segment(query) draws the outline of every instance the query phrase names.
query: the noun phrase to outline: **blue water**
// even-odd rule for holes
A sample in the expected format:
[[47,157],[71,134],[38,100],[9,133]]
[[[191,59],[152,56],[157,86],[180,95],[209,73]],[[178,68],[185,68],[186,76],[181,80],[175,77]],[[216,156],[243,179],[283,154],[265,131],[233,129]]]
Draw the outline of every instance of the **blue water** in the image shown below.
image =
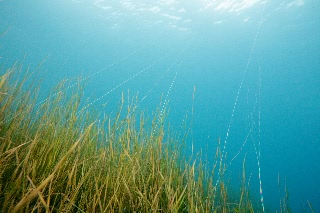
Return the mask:
[[122,92],[133,94],[138,93],[139,109],[150,115],[158,107],[170,109],[167,121],[176,132],[183,132],[187,129],[181,124],[188,113],[187,123],[193,122],[187,145],[189,150],[202,151],[211,165],[219,137],[229,166],[227,171],[231,184],[238,184],[241,176],[243,158],[246,157],[247,180],[250,185],[251,195],[255,197],[261,209],[258,172],[258,159],[260,163],[262,190],[266,211],[275,212],[279,207],[280,198],[284,196],[284,187],[287,186],[290,206],[293,212],[309,211],[307,200],[312,204],[316,212],[320,211],[320,23],[319,9],[320,4],[319,0],[273,1],[269,0],[209,1],[177,1],[173,0],[145,1],[141,0],[97,1],[64,0],[48,1],[19,1],[1,0],[0,5],[0,31],[8,30],[0,39],[0,65],[8,67],[17,60],[32,68],[36,67],[43,59],[47,58],[41,68],[46,72],[41,92],[43,96],[59,81],[66,78],[75,80],[78,76],[82,76],[86,85],[85,98],[102,112],[111,113],[116,111]]

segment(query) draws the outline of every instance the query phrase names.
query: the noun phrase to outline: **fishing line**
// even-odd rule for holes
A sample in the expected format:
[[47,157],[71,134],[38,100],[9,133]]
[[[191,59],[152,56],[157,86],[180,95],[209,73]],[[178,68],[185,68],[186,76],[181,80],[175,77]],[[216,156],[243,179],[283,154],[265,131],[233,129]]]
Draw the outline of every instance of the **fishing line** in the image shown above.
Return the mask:
[[[241,92],[243,87],[244,81],[246,77],[249,65],[251,62],[256,45],[257,41],[259,35],[264,13],[264,7],[261,15],[257,30],[254,39],[252,47],[247,61],[246,66],[243,72],[239,87],[237,91],[236,97],[233,106],[230,119],[227,130],[223,145],[222,152],[220,160],[220,168],[218,171],[218,180],[216,181],[215,188],[216,188],[220,181],[221,177],[222,176],[233,161],[240,153],[247,142],[249,135],[253,140],[252,136],[252,132],[253,130],[251,126],[249,130],[249,131],[240,149],[236,155],[234,156],[225,169],[221,170],[223,164],[223,160],[226,156],[226,149],[229,136],[234,117],[238,102],[239,98]],[[262,209],[264,213],[264,203],[262,189],[261,173],[260,160],[260,138],[259,140],[259,151],[256,150],[256,153],[258,165],[258,171],[259,175],[258,175],[260,186],[260,194],[261,198],[260,199],[262,205]],[[259,136],[260,134],[260,114],[261,106],[259,106],[259,127],[258,125],[259,131]],[[259,86],[259,94],[260,92],[260,85]],[[260,83],[259,84],[261,84],[261,79],[260,81],[259,79]],[[260,73],[260,69],[259,67],[259,71]],[[254,144],[255,150],[256,148]],[[260,77],[261,78],[261,74]]]
[[[154,129],[153,130],[152,134],[153,136],[155,132],[159,126],[159,125],[163,123],[164,115],[167,110],[167,107],[169,103],[169,98],[171,90],[176,80],[178,73],[181,68],[181,65],[183,61],[181,57],[185,54],[186,50],[190,48],[191,42],[194,38],[196,34],[197,33],[193,33],[192,37],[189,41],[187,45],[185,45],[185,46],[177,57],[175,61],[176,62],[173,62],[171,66],[172,66],[177,63],[177,67],[175,75],[167,92],[166,96],[164,100],[158,117],[157,122]],[[171,69],[170,67],[169,69]]]
[[166,52],[162,57],[150,64],[136,73],[131,76],[114,87],[105,93],[88,104],[80,110],[77,114],[78,115],[80,114],[89,107],[106,96],[114,91],[123,85],[127,83],[138,76],[145,72],[147,72],[148,69],[161,61],[167,56],[168,52]]
[[258,98],[258,151],[256,148],[255,143],[254,146],[257,159],[258,173],[259,183],[260,189],[259,187],[261,205],[262,205],[263,212],[265,212],[264,202],[262,185],[261,174],[260,158],[261,156],[261,72],[260,61],[259,64],[259,79]]

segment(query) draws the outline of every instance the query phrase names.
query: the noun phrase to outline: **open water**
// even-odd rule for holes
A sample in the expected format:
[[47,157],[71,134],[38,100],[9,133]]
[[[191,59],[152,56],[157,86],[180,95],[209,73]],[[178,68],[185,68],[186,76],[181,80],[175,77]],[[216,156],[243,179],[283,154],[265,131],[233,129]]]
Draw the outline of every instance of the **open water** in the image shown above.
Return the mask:
[[320,23],[320,1],[316,0],[133,0],[85,0],[25,1],[0,0],[0,31],[7,31],[0,38],[0,66],[8,67],[18,60],[26,66],[34,68],[45,59],[42,69],[46,71],[41,92],[43,96],[58,82],[65,78],[74,80],[81,75],[86,86],[84,92],[90,103],[102,112],[111,113],[117,110],[122,93],[138,94],[139,109],[150,114],[158,107],[170,110],[167,121],[176,132],[187,130],[182,124],[186,114],[188,124],[193,120],[187,146],[189,152],[202,150],[209,166],[213,163],[214,153],[219,137],[223,148],[223,155],[227,156],[228,174],[231,184],[237,186],[241,180],[242,162],[246,156],[246,172],[251,195],[255,198],[260,209],[262,208],[261,197],[267,211],[275,212],[284,193],[285,185],[289,194],[289,204],[293,212],[310,212],[307,200],[311,203],[316,213],[320,211]]

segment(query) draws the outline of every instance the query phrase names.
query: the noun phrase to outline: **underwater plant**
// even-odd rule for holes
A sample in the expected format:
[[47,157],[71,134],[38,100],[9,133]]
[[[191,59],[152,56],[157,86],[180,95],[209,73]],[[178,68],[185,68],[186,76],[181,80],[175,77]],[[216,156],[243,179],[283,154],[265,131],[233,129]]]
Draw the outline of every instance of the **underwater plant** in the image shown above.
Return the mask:
[[62,211],[91,212],[107,212],[111,211],[122,212],[159,212],[253,212],[253,208],[247,188],[243,182],[238,199],[233,200],[228,195],[228,187],[223,177],[219,178],[219,184],[215,186],[216,175],[215,168],[221,170],[226,166],[218,164],[222,155],[219,145],[216,152],[214,168],[210,170],[204,166],[200,154],[187,159],[183,154],[183,141],[178,141],[172,131],[166,129],[164,122],[167,113],[160,108],[151,120],[142,112],[135,111],[135,97],[128,105],[125,116],[120,116],[125,100],[121,98],[117,115],[110,117],[105,115],[103,119],[90,107],[81,113],[81,87],[74,88],[72,92],[66,92],[66,82],[59,83],[46,100],[38,104],[37,100],[39,88],[36,79],[37,73],[33,72],[22,75],[22,65],[15,64],[1,76],[0,88],[0,208],[2,212]]

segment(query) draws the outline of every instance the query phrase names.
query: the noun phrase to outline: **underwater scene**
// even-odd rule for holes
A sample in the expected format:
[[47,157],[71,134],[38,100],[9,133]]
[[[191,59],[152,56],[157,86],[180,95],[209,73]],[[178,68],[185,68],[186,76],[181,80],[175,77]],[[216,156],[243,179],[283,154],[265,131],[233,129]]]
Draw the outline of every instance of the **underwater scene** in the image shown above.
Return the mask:
[[184,0],[92,0],[20,1],[0,0],[0,212],[320,212],[320,1],[314,0]]

